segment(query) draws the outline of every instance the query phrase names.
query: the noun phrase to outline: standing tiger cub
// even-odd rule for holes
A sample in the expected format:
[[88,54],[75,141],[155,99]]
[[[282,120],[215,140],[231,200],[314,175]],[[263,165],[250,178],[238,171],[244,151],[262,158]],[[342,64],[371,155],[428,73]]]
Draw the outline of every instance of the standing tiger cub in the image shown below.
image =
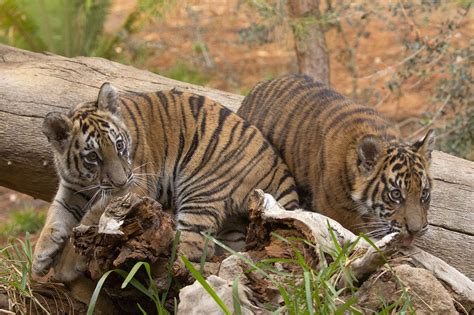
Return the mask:
[[401,142],[395,129],[372,108],[357,104],[321,83],[313,81],[310,77],[302,75],[289,75],[258,84],[244,100],[238,114],[259,128],[281,154],[295,178],[299,194],[304,206],[331,217],[355,232],[368,232],[371,236],[380,237],[392,232],[399,231],[403,238],[403,243],[407,245],[416,237],[426,232],[428,227],[427,212],[429,208],[432,179],[429,170],[431,155],[434,144],[434,133],[430,130],[423,139],[411,145]]
[[[100,89],[97,101],[77,105],[69,114],[49,113],[44,120],[43,130],[53,148],[56,168],[60,179],[59,189],[49,210],[46,222],[35,249],[33,269],[36,274],[42,274],[48,271],[72,230],[92,205],[103,206],[110,196],[122,195],[127,191],[154,198],[176,213],[177,227],[181,232],[179,251],[193,261],[199,259],[203,253],[204,239],[200,232],[218,233],[230,217],[246,216],[246,205],[249,194],[258,187],[274,195],[287,208],[298,208],[298,199],[294,181],[283,161],[257,128],[251,125],[221,105],[203,96],[173,90],[142,94],[138,93],[120,96],[110,84],[106,83]],[[212,256],[213,249],[210,245],[207,255]]]

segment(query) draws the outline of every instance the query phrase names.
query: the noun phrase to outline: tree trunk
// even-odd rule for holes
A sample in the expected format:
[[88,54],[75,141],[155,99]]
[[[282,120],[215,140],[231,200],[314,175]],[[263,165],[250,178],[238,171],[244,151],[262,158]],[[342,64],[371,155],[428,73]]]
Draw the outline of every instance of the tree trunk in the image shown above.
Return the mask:
[[[80,102],[94,100],[102,83],[108,80],[121,90],[148,91],[176,88],[205,95],[236,111],[240,104],[242,96],[184,83],[165,78],[155,74],[98,58],[69,58],[48,54],[32,53],[0,44],[0,185],[49,201],[55,193],[57,181],[53,166],[51,149],[41,131],[42,118],[50,111],[66,112],[70,107]],[[434,152],[432,170],[435,180],[431,209],[429,214],[430,226],[429,232],[417,242],[418,246],[442,259],[462,272],[472,279],[474,278],[474,265],[471,260],[474,255],[474,163],[439,152]]]
[[306,74],[319,81],[330,84],[330,74],[329,59],[323,27],[320,21],[321,14],[319,7],[320,0],[289,0],[289,9],[293,22],[292,26],[295,44],[295,49],[300,73]]

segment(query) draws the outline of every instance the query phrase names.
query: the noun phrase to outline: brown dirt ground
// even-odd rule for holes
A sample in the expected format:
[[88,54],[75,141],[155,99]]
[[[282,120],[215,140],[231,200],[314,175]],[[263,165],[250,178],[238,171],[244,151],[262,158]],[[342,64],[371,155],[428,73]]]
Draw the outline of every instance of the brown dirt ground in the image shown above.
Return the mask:
[[[246,93],[258,82],[264,79],[297,70],[291,32],[283,26],[278,27],[274,36],[274,42],[251,47],[239,41],[238,31],[250,26],[252,22],[257,22],[261,20],[255,10],[237,0],[174,0],[162,19],[152,23],[125,43],[116,51],[137,50],[144,46],[152,56],[143,60],[137,59],[132,62],[134,66],[155,71],[165,71],[178,63],[186,63],[195,67],[209,78],[207,86],[236,93]],[[384,86],[394,70],[383,71],[395,65],[406,56],[399,33],[385,30],[380,21],[374,21],[369,25],[370,37],[361,41],[357,57],[361,89],[373,84],[382,96],[390,94]],[[441,74],[436,74],[430,79],[422,82],[411,89],[406,89],[402,97],[398,99],[390,95],[376,108],[398,123],[411,117],[419,117],[423,112],[436,110],[430,107],[430,100],[436,80]],[[45,208],[45,203],[19,193],[0,187],[0,222],[7,220],[9,213],[23,208],[27,203],[37,209]],[[116,32],[127,16],[135,7],[137,1],[121,0],[114,0],[110,15],[106,24],[106,31],[110,33]],[[351,94],[351,77],[334,53],[331,57],[331,82],[334,88],[347,95]],[[454,36],[458,43],[467,43],[474,33],[474,19],[466,19],[466,23]],[[334,51],[340,43],[334,31],[327,33],[327,41],[330,51]],[[208,52],[206,56],[195,49],[198,42],[205,42]],[[355,33],[349,29],[347,33],[349,40],[353,40]],[[429,34],[432,30],[429,24],[422,32]],[[454,12],[442,12],[444,17]]]

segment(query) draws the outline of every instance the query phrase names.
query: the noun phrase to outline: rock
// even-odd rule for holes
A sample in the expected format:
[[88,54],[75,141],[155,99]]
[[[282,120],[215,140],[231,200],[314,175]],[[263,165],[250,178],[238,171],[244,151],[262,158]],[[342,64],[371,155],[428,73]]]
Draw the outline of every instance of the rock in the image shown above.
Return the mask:
[[412,299],[412,303],[417,315],[422,314],[458,314],[454,306],[453,299],[441,283],[427,270],[406,265],[400,265],[393,268],[394,275],[389,269],[384,269],[381,273],[372,275],[361,287],[358,293],[359,306],[364,310],[364,313],[370,314],[379,311],[380,303],[381,300],[386,301],[387,304],[391,304],[397,301],[401,297],[402,293],[401,281],[407,290]]
[[[179,295],[180,302],[178,305],[177,315],[190,315],[197,314],[216,315],[225,314],[222,310],[211,296],[201,285],[197,280],[192,285],[182,288]],[[212,288],[225,304],[231,313],[235,313],[233,305],[232,281],[228,281],[217,276],[212,275],[207,278],[207,281]],[[242,314],[267,314],[271,313],[267,311],[252,305],[247,296],[248,289],[243,285],[239,284],[239,297]]]
[[[244,273],[243,265],[248,267],[244,261],[240,258],[235,255],[231,255],[222,261],[219,269],[218,276],[228,281],[232,281],[236,278],[240,277],[239,281],[245,284],[245,282],[247,279]],[[248,253],[244,252],[239,254],[243,255],[242,256],[250,260],[251,259]]]

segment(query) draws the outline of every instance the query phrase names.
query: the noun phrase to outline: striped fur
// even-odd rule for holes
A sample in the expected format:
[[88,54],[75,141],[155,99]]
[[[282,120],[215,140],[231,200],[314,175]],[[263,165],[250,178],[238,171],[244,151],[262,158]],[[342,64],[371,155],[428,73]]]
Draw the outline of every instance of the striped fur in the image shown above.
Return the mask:
[[374,236],[382,236],[393,231],[401,231],[407,243],[415,236],[424,233],[427,228],[427,212],[429,207],[432,179],[429,171],[430,157],[434,142],[433,132],[429,131],[425,138],[412,145],[401,142],[396,130],[372,108],[357,104],[321,83],[313,81],[310,77],[302,75],[289,75],[258,84],[244,100],[238,112],[239,115],[258,127],[278,150],[295,177],[299,194],[305,207],[316,210],[337,220],[355,232],[368,231]]
[[[52,243],[61,244],[92,203],[98,204],[108,196],[119,195],[129,191],[155,198],[167,208],[176,211],[177,226],[181,233],[180,251],[194,261],[202,255],[204,241],[201,232],[218,233],[232,217],[246,216],[246,205],[249,194],[257,187],[272,194],[284,205],[290,209],[299,206],[294,181],[286,166],[270,144],[257,129],[221,105],[203,96],[173,90],[142,94],[130,93],[119,97],[111,85],[103,84],[97,102],[78,105],[68,116],[57,113],[49,114],[45,120],[44,131],[54,149],[56,165],[61,182],[40,239],[36,257],[38,272],[47,269],[52,262],[41,264],[55,254],[40,244],[52,234],[47,232],[59,228],[63,234]],[[212,246],[207,253],[212,255]]]

